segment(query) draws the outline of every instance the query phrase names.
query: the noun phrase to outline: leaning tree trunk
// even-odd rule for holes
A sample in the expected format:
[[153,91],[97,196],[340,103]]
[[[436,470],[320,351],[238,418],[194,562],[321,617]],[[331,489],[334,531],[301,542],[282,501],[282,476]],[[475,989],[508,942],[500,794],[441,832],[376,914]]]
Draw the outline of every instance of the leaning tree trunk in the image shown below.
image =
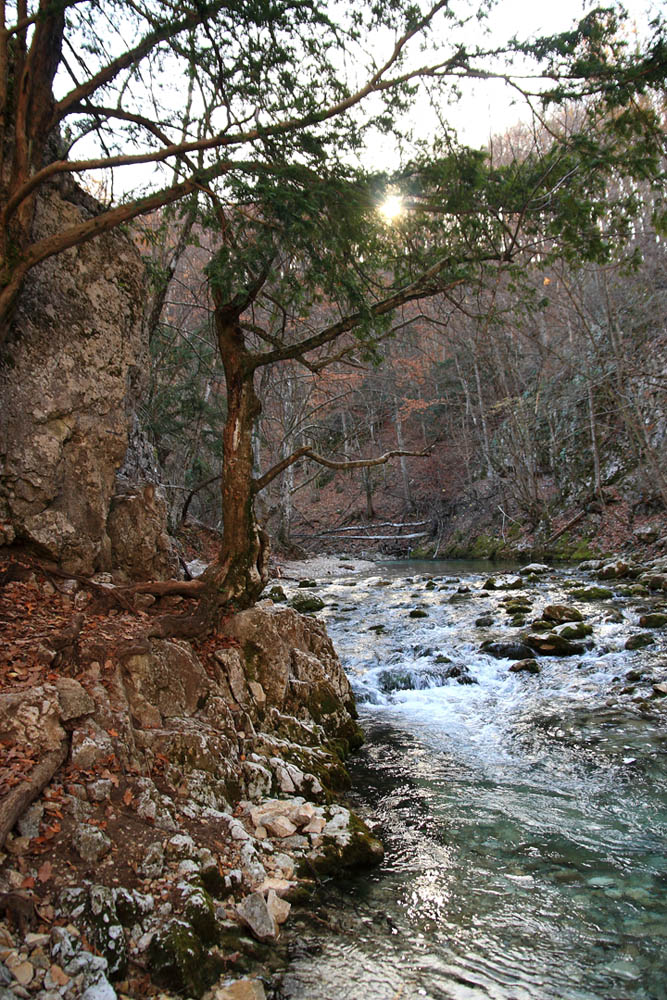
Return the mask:
[[223,537],[219,556],[202,577],[206,587],[202,601],[208,612],[216,613],[223,606],[238,609],[251,606],[259,597],[268,579],[268,537],[257,525],[254,509],[255,483],[253,476],[253,428],[262,408],[254,388],[254,369],[236,316],[219,306],[216,310],[216,333],[225,375],[227,394],[227,417],[223,433],[222,497]]

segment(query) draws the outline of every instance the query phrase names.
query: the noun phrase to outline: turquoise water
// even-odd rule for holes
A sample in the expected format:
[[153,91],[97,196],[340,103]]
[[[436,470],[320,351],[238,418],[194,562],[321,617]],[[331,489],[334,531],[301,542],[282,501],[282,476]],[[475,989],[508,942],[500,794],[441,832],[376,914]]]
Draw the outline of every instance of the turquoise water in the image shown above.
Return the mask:
[[[330,886],[317,919],[302,917],[302,936],[278,994],[286,1000],[411,1000],[420,996],[437,1000],[664,1000],[667,996],[667,734],[665,702],[654,697],[653,683],[667,676],[665,633],[655,633],[655,645],[630,653],[623,648],[627,637],[639,633],[638,616],[664,599],[617,596],[610,601],[578,605],[594,629],[587,648],[579,656],[540,659],[540,675],[510,673],[510,662],[479,653],[481,640],[517,637],[524,629],[511,625],[502,600],[525,597],[532,605],[529,623],[547,603],[575,603],[567,595],[574,571],[557,571],[517,591],[482,591],[486,570],[449,565],[431,568],[431,582],[411,567],[383,568],[383,577],[322,585],[329,630],[358,695],[367,743],[353,767],[357,800],[383,835],[388,852],[382,867],[353,881]],[[475,626],[478,617],[493,618],[492,625]],[[419,607],[427,617],[409,617]]]

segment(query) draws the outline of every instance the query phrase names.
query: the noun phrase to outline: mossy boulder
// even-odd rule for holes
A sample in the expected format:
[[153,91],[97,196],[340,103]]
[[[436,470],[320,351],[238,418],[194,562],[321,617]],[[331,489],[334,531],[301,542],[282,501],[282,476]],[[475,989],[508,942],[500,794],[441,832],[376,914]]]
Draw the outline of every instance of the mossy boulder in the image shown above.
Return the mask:
[[592,585],[591,586],[574,588],[571,592],[573,597],[578,600],[585,601],[592,601],[605,600],[613,597],[613,591],[608,588]]
[[318,586],[317,582],[313,579],[304,579],[299,582],[298,587],[301,589],[312,589]]
[[287,597],[283,588],[279,585],[274,585],[264,595],[275,603],[284,603],[287,601]]
[[346,870],[367,869],[380,863],[384,856],[384,847],[359,817],[340,806],[333,806],[322,834],[322,844],[308,855],[304,867],[304,874],[312,873],[313,869],[319,876],[329,876],[339,874]]
[[409,613],[409,617],[415,619],[422,619],[428,617],[428,613],[424,610],[419,608],[414,608]]
[[569,640],[585,638],[593,634],[593,630],[592,626],[584,622],[575,622],[573,623],[566,623],[555,628],[554,631],[557,635]]
[[87,938],[94,947],[107,961],[109,978],[121,978],[126,971],[128,963],[127,945],[122,924],[117,911],[113,890],[103,885],[93,885],[85,888],[65,889],[60,895],[58,903],[59,911],[68,915],[77,926],[83,930]]
[[639,626],[646,628],[664,628],[667,624],[667,613],[663,612],[653,612],[641,616],[639,620]]
[[210,896],[204,888],[199,886],[193,886],[185,891],[184,908],[183,912],[185,918],[201,941],[206,944],[212,944],[217,940],[218,934],[214,905]]
[[149,951],[151,974],[157,983],[173,990],[182,991],[187,995],[198,997],[215,981],[222,969],[214,957],[215,953],[205,947],[189,922],[179,919],[174,919],[153,937]]
[[289,603],[295,610],[302,614],[313,614],[324,609],[325,605],[324,601],[316,595],[308,594],[298,594],[293,597]]

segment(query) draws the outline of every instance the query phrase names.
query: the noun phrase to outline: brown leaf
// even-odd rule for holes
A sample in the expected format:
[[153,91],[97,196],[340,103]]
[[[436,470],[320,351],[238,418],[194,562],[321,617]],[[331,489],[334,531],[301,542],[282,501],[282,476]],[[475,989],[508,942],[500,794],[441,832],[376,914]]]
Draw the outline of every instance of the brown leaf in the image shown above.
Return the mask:
[[53,870],[51,862],[45,861],[39,868],[37,873],[37,877],[39,881],[43,883],[48,881],[52,876],[52,872]]
[[125,792],[123,796],[123,801],[125,805],[129,807],[133,800],[133,795],[132,790],[128,788]]
[[21,883],[21,888],[30,889],[35,887],[35,881],[34,877],[30,876],[26,876]]

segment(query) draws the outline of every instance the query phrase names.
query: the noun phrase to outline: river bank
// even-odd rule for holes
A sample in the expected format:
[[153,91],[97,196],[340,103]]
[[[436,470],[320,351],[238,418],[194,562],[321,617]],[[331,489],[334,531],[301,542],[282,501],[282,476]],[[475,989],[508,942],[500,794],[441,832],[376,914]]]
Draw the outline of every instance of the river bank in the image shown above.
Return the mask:
[[[0,688],[1,783],[0,926],[0,998],[48,1000],[110,1000],[144,996],[200,996],[213,984],[215,998],[227,998],[225,980],[238,980],[251,971],[266,976],[284,961],[285,935],[281,933],[293,903],[309,899],[330,871],[372,865],[382,857],[382,847],[362,822],[341,803],[350,782],[344,762],[361,741],[351,689],[322,623],[269,601],[229,618],[216,634],[198,642],[146,638],[153,604],[141,602],[145,610],[103,609],[97,600],[108,581],[98,579],[87,588],[75,579],[52,579],[34,566],[6,566],[0,604],[5,642]],[[260,980],[246,984],[254,998],[264,995]]]

